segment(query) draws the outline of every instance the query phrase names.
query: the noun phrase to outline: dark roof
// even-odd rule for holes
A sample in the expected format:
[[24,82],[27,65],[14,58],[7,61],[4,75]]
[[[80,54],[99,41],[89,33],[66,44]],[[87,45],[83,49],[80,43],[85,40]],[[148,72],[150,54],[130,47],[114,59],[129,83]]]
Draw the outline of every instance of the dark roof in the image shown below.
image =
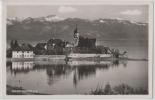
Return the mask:
[[12,49],[12,51],[33,51],[33,47],[30,46],[32,45],[26,44],[21,45],[23,46],[18,46]]
[[22,50],[21,47],[18,46],[18,47],[13,48],[12,51],[21,51]]
[[76,33],[78,33],[78,29],[76,24],[76,27],[74,31],[74,35]]
[[96,42],[96,38],[90,38],[82,36],[80,36],[79,39],[90,40],[95,40]]
[[21,47],[22,51],[33,51],[33,48],[31,47],[27,44],[26,45],[22,45]]
[[82,38],[87,39],[97,39],[93,36],[85,35],[81,35],[78,37]]

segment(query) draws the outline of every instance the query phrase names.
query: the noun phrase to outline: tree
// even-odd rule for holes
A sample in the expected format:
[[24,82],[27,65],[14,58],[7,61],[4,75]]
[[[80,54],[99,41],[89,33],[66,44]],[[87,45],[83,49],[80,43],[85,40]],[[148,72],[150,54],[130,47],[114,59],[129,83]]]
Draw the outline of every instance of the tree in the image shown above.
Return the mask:
[[19,47],[18,41],[16,39],[14,45],[15,47]]
[[11,40],[10,47],[11,45],[11,49],[13,49],[17,47],[19,47],[18,41],[16,40]]
[[106,85],[104,89],[104,93],[108,95],[108,94],[112,94],[112,89],[109,83],[107,84]]
[[14,42],[15,41],[11,40],[10,45],[11,48],[13,48],[14,44]]
[[6,55],[9,59],[10,58],[12,57],[12,52],[11,48],[6,51],[7,52]]

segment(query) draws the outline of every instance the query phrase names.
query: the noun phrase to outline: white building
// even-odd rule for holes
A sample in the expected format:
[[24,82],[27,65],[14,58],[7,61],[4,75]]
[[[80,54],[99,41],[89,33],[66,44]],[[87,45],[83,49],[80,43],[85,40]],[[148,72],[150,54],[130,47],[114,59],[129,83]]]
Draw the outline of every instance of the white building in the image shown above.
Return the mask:
[[23,52],[21,51],[12,51],[12,58],[23,58]]
[[34,56],[34,55],[33,51],[12,51],[12,58],[33,58]]
[[33,58],[34,57],[34,53],[33,50],[32,50],[28,48],[19,47],[15,48],[12,52],[12,58]]

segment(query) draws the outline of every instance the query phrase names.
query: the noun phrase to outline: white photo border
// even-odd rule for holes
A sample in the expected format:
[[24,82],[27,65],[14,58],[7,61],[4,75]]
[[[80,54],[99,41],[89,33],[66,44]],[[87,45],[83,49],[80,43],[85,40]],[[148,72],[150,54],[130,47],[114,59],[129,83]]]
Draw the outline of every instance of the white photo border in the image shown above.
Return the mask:
[[[138,0],[131,1],[123,0],[125,1],[119,0],[116,1],[112,0],[108,1],[100,0],[76,0],[78,1],[72,0],[55,0],[48,2],[40,2],[34,3],[36,2],[28,2],[24,1],[26,2],[7,2],[4,1],[2,5],[3,14],[2,17],[2,42],[3,46],[2,51],[2,88],[2,97],[7,99],[14,98],[14,99],[17,98],[22,99],[20,98],[27,99],[31,98],[37,99],[41,98],[54,99],[94,99],[113,98],[117,99],[122,98],[131,98],[146,99],[150,98],[150,100],[153,96],[153,76],[154,72],[153,67],[153,56],[154,52],[153,51],[154,45],[153,25],[153,5],[154,5],[153,1],[142,0],[144,1]],[[98,96],[94,95],[6,95],[6,37],[6,18],[7,6],[9,5],[52,5],[50,6],[55,5],[148,5],[149,7],[149,31],[148,33],[149,37],[148,46],[149,51],[148,58],[148,78],[149,94],[147,95],[102,95]],[[25,0],[21,0],[23,1]]]

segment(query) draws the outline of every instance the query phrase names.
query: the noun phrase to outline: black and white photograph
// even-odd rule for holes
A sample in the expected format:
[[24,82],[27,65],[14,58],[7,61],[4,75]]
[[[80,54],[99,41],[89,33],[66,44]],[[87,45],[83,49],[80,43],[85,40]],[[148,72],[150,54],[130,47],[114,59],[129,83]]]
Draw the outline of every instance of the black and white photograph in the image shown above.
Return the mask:
[[150,41],[151,31],[150,32],[149,13],[150,5],[146,4],[124,4],[126,5],[120,4],[88,4],[48,5],[27,5],[21,4],[15,5],[6,5],[6,73],[6,96],[14,95],[18,96],[25,95],[88,95],[100,95],[104,96],[109,95],[142,95],[146,96],[151,93],[149,84],[153,83],[149,78],[151,71],[148,69],[152,68],[151,59],[150,52],[152,48]]

